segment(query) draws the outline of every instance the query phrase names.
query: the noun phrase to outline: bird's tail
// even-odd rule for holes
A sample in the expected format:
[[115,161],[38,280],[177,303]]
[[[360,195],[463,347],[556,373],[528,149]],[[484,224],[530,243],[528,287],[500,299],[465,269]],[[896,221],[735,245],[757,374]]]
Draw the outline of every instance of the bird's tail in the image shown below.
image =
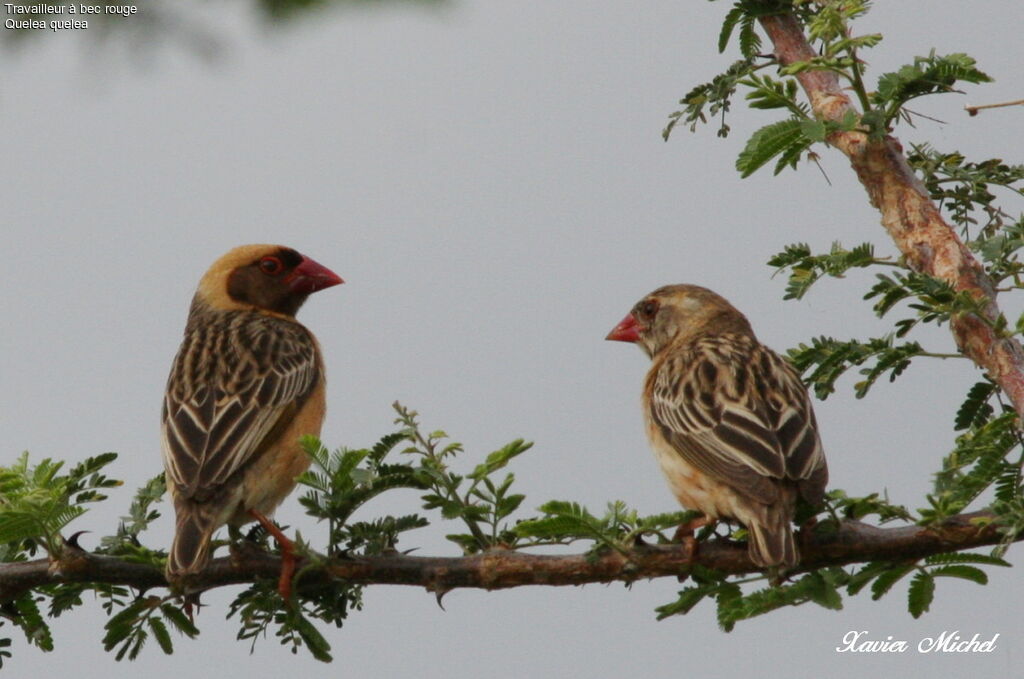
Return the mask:
[[752,521],[747,524],[749,536],[748,553],[754,563],[763,568],[782,566],[786,569],[794,568],[800,560],[788,514],[776,507],[768,507],[762,514],[759,521]]
[[178,582],[187,576],[203,570],[210,560],[210,541],[216,526],[213,520],[197,509],[181,505],[177,507],[176,532],[169,553],[165,572],[167,579],[172,582]]

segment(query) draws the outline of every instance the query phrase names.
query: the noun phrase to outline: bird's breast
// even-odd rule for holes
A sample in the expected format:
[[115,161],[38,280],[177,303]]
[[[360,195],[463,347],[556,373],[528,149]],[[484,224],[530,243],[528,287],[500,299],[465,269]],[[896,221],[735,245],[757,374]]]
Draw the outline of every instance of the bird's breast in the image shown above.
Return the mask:
[[319,436],[325,413],[325,383],[322,376],[319,383],[277,441],[245,471],[242,495],[235,514],[228,522],[237,525],[254,520],[247,510],[252,509],[269,516],[297,484],[294,479],[309,468],[311,459],[299,443],[301,437],[308,435]]
[[710,518],[739,518],[747,513],[745,504],[736,492],[726,484],[717,480],[688,463],[682,455],[662,436],[656,424],[648,418],[646,429],[653,451],[671,491],[684,508],[700,511]]

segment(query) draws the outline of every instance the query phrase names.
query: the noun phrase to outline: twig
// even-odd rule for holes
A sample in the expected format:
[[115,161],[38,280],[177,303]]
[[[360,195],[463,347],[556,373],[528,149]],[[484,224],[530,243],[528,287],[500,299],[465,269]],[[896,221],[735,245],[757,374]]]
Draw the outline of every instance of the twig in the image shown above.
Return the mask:
[[972,117],[977,115],[980,110],[1004,107],[1013,106],[1024,105],[1024,99],[1014,101],[992,104],[969,106],[965,106],[965,109],[968,113]]

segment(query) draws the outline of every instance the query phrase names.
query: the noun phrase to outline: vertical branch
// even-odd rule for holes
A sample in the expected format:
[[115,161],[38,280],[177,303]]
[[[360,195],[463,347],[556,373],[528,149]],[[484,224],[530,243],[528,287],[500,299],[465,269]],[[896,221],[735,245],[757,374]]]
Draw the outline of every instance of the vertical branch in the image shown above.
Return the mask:
[[[871,203],[881,212],[881,222],[913,270],[944,280],[958,291],[965,291],[985,303],[978,314],[955,314],[950,321],[951,331],[961,351],[988,374],[1002,389],[1018,414],[1024,414],[1024,352],[1016,340],[997,330],[1000,315],[994,286],[983,268],[945,220],[908,163],[898,140],[890,135],[876,141],[861,131],[836,131],[829,135],[828,142],[846,155],[859,179],[866,189]],[[818,119],[840,122],[847,111],[856,110],[834,73],[821,70],[806,70],[796,75]],[[761,17],[760,22],[773,44],[776,58],[784,65],[810,60],[817,55],[806,39],[802,26],[793,14]]]

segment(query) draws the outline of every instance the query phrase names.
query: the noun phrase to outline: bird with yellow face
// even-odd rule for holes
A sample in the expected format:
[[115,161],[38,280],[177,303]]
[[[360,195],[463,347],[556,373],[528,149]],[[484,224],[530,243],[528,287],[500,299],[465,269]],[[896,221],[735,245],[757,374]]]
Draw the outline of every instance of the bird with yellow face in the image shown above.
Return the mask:
[[176,511],[176,529],[165,570],[169,581],[187,587],[188,578],[209,564],[211,539],[218,527],[258,521],[280,542],[283,562],[279,591],[287,598],[295,560],[290,541],[267,518],[295,486],[297,476],[308,468],[311,460],[298,443],[301,435],[319,435],[325,411],[325,383],[323,358],[313,333],[295,320],[295,314],[311,294],[342,283],[342,279],[322,265],[292,249],[278,245],[249,245],[235,248],[217,260],[202,278],[192,302],[182,342],[171,368],[162,409],[162,446],[167,485]]

